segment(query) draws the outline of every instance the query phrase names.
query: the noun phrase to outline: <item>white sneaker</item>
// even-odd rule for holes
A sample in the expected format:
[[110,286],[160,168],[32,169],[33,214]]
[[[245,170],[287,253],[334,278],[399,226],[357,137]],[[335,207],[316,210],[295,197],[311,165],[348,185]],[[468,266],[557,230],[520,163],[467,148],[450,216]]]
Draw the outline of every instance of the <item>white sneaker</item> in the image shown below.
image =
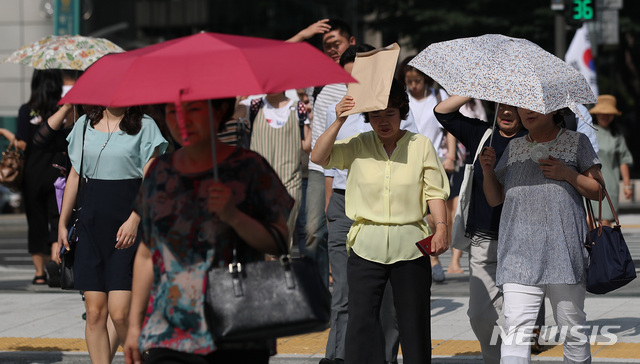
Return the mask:
[[444,282],[445,279],[445,275],[442,266],[439,264],[432,266],[432,280],[435,282],[439,283]]

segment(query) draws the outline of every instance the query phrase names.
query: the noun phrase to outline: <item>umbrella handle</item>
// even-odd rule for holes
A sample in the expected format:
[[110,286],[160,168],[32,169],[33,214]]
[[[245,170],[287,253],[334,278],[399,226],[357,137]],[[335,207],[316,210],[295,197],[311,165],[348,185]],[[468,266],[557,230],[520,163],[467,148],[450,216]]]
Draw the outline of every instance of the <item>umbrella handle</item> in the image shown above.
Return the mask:
[[213,160],[213,168],[214,182],[219,182],[218,173],[217,158],[216,141],[217,137],[213,119],[213,107],[210,98],[207,103],[208,105],[209,122],[211,138],[211,149]]
[[495,129],[499,110],[500,103],[496,102],[496,110],[494,114],[494,119],[493,121],[492,132],[490,136],[489,143],[490,148],[492,146],[492,142]]

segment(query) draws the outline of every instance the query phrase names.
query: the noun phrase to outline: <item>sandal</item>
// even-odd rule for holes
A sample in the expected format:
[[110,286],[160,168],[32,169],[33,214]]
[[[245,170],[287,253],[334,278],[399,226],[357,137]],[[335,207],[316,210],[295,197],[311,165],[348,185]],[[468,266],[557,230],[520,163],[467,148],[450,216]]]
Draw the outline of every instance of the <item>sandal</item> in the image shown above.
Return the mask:
[[46,275],[42,275],[38,276],[35,276],[32,281],[32,284],[35,285],[45,285],[48,283]]
[[532,342],[531,347],[531,352],[534,354],[539,354],[546,350],[545,346],[541,344],[540,343],[540,337],[541,333],[540,329],[534,329],[533,332],[533,336],[531,339]]

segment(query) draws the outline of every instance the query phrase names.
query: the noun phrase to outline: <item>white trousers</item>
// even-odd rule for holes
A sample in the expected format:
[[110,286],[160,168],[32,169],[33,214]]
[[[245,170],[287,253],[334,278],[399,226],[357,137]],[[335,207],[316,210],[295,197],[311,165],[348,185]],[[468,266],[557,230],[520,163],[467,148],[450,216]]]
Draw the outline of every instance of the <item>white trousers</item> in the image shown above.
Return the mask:
[[550,299],[555,320],[560,330],[566,330],[566,336],[563,346],[565,363],[591,363],[591,357],[589,340],[580,340],[585,337],[586,326],[577,330],[573,327],[586,325],[586,315],[584,311],[585,288],[583,284],[570,285],[566,284],[554,284],[530,286],[511,283],[503,285],[504,303],[503,307],[506,323],[506,336],[502,343],[501,350],[501,363],[531,363],[531,346],[523,343],[524,339],[533,330],[540,307],[543,302],[545,294]]

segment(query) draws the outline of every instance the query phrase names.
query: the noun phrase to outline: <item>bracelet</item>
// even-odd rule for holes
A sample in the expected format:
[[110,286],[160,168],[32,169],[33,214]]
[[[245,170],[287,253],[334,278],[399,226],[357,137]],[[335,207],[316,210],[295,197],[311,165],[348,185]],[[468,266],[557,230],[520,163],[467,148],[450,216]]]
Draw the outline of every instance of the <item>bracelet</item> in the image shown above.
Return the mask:
[[439,224],[443,224],[448,227],[448,224],[446,222],[442,221],[439,221],[435,223],[435,225]]

